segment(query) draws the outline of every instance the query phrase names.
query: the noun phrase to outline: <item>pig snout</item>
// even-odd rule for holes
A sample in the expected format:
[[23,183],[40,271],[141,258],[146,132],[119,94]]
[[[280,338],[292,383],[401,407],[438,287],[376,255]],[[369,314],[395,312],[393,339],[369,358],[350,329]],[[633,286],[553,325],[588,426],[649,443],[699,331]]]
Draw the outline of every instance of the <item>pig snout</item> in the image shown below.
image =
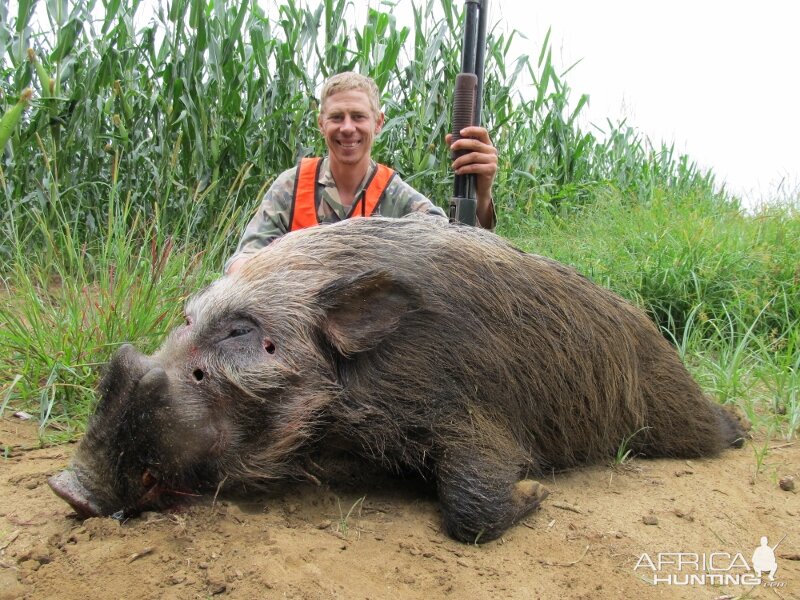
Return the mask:
[[147,419],[158,413],[168,402],[169,379],[167,373],[150,358],[140,353],[130,344],[121,347],[108,365],[101,387],[102,399],[69,468],[51,477],[48,482],[54,493],[69,504],[80,518],[111,515],[123,511],[128,512],[141,506],[156,501],[160,490],[159,479],[141,459],[142,453],[137,449],[151,447],[153,431]]
[[79,518],[83,519],[102,515],[102,511],[96,500],[92,495],[80,482],[76,474],[73,470],[65,470],[48,478],[48,484],[55,494],[70,505],[75,511]]

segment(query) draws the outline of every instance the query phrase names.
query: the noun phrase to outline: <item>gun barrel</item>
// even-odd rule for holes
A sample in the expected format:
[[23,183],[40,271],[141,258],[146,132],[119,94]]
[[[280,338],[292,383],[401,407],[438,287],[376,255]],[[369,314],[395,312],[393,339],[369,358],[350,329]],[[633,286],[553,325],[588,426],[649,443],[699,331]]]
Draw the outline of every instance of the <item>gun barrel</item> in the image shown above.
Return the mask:
[[783,534],[785,535],[780,539],[778,543],[777,543],[773,546],[770,548],[774,551],[783,541],[786,538],[787,534]]
[[476,48],[475,73],[478,79],[478,84],[476,92],[476,103],[474,115],[474,125],[481,125],[481,111],[483,94],[484,68],[485,57],[487,20],[489,0],[479,0],[481,4],[478,27],[478,43]]
[[[464,34],[462,52],[462,72],[457,76],[455,84],[453,114],[451,133],[455,142],[460,138],[460,131],[467,126],[481,124],[481,110],[483,86],[488,0],[465,0]],[[454,178],[454,194],[450,202],[449,220],[472,225],[476,222],[475,175],[460,175],[456,174]],[[453,153],[451,159],[457,158],[458,154]]]
[[476,73],[476,59],[478,48],[479,18],[481,4],[480,0],[465,0],[465,13],[464,32],[462,52],[462,73]]

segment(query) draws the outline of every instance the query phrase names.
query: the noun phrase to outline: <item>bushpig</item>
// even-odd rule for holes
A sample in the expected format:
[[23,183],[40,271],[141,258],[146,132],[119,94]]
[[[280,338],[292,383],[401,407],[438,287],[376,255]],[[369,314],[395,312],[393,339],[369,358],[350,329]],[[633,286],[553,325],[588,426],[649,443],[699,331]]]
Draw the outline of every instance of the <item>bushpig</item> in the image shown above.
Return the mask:
[[733,413],[706,398],[671,346],[642,311],[559,262],[520,251],[489,231],[433,220],[368,218],[294,232],[254,256],[238,274],[221,278],[186,302],[185,323],[171,333],[158,351],[148,358],[128,344],[115,354],[100,385],[101,400],[68,469],[50,479],[50,486],[83,517],[166,508],[187,494],[240,484],[267,486],[281,480],[317,477],[308,471],[315,455],[332,447],[388,471],[415,472],[435,484],[447,533],[466,542],[493,540],[539,505],[548,493],[535,479],[548,473],[608,459],[625,440],[633,453],[649,457],[703,457],[741,444],[746,433]]

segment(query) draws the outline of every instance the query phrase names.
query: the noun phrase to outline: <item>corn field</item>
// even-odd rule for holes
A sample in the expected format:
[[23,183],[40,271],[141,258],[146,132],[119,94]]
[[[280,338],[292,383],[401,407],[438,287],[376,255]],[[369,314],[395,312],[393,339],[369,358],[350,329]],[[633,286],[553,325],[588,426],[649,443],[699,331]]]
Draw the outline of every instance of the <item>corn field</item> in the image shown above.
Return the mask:
[[[271,180],[301,156],[325,151],[315,123],[318,89],[327,75],[353,69],[374,77],[381,90],[388,123],[376,142],[375,158],[396,168],[406,180],[444,206],[452,190],[448,154],[443,139],[450,126],[451,87],[460,66],[461,5],[448,0],[427,0],[413,10],[413,28],[397,25],[389,3],[369,8],[364,24],[352,26],[353,4],[347,0],[289,1],[267,6],[252,0],[210,2],[181,0],[159,3],[147,25],[135,26],[137,12],[146,9],[136,0],[20,0],[14,15],[6,2],[0,8],[0,111],[9,112],[28,88],[34,97],[4,145],[0,175],[5,243],[0,242],[0,259],[9,260],[14,239],[33,249],[41,243],[40,226],[68,222],[73,240],[90,241],[104,234],[112,212],[119,211],[129,220],[158,218],[162,226],[191,236],[201,242],[231,219],[240,227]],[[495,193],[503,214],[526,218],[540,209],[585,202],[596,185],[611,185],[646,197],[659,183],[679,180],[684,185],[711,186],[712,180],[664,146],[656,151],[628,126],[610,124],[602,142],[593,133],[580,131],[577,118],[588,97],[570,103],[570,90],[552,59],[548,39],[539,41],[535,56],[508,56],[514,32],[504,33],[497,24],[489,30],[483,115],[502,158]],[[535,83],[533,98],[523,98],[517,90],[523,74]]]

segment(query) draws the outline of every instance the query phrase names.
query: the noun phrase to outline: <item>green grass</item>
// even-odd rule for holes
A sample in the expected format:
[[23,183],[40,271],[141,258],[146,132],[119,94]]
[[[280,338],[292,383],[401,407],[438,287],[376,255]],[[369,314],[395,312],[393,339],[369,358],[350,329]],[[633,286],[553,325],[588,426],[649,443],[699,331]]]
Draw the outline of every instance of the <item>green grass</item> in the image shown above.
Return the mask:
[[[348,0],[323,0],[316,4],[287,0],[281,3],[163,1],[152,24],[133,27],[138,1],[108,2],[98,18],[88,0],[40,3],[48,22],[41,31],[31,18],[35,2],[21,1],[17,13],[0,18],[0,113],[7,114],[27,87],[35,90],[33,101],[9,136],[0,163],[0,413],[21,407],[39,415],[43,434],[64,438],[80,432],[94,404],[99,367],[120,343],[129,341],[151,351],[180,316],[183,299],[215,276],[267,185],[301,155],[324,151],[314,122],[319,86],[328,74],[352,68],[375,77],[381,89],[387,120],[374,154],[443,206],[448,202],[453,183],[443,136],[450,129],[451,84],[460,67],[461,1],[426,0],[417,4],[412,27],[395,22],[391,3],[372,2],[365,23],[352,24]],[[672,341],[704,388],[721,402],[737,404],[761,429],[792,439],[800,427],[800,284],[800,199],[788,196],[749,215],[715,186],[714,177],[668,146],[653,144],[628,123],[607,123],[603,130],[582,131],[578,120],[588,96],[573,93],[568,83],[569,69],[555,64],[548,37],[540,41],[533,57],[508,55],[515,32],[505,33],[490,24],[483,114],[501,159],[495,189],[500,221],[498,231],[523,248],[559,259],[645,308]],[[524,73],[536,84],[532,97],[521,97],[517,84]]]
[[[350,520],[353,513],[357,509],[356,517],[360,517],[364,501],[366,497],[362,496],[356,500],[345,514],[342,509],[341,502],[337,496],[337,505],[340,513],[340,517],[336,524],[336,531],[342,534],[343,537],[347,538],[351,529]],[[360,532],[356,529],[359,535],[360,537]]]
[[646,203],[614,190],[599,192],[590,204],[567,215],[544,213],[539,219],[520,222],[511,214],[500,230],[523,249],[553,257],[573,266],[597,282],[612,289],[644,308],[670,339],[702,386],[720,402],[736,404],[757,427],[774,425],[786,439],[796,436],[799,427],[798,396],[800,389],[800,292],[799,283],[800,247],[788,240],[800,239],[800,211],[790,203],[751,215],[742,212],[734,202],[717,195],[667,189],[660,190]]
[[63,218],[54,229],[37,216],[40,249],[34,256],[22,251],[24,244],[17,239],[15,246],[18,250],[10,268],[4,272],[4,301],[0,309],[0,363],[2,408],[21,407],[37,412],[42,427],[49,426],[51,436],[70,438],[81,431],[93,407],[99,370],[120,343],[134,342],[145,351],[153,351],[167,331],[181,319],[184,299],[219,274],[223,247],[234,233],[239,211],[234,208],[220,215],[214,238],[202,248],[186,240],[180,229],[187,223],[175,222],[167,229],[157,213],[147,219],[135,215],[129,227],[128,203],[121,207],[110,208],[101,243],[74,245],[72,224]]
[[630,443],[635,436],[649,428],[650,427],[643,427],[627,436],[622,440],[616,452],[611,461],[611,466],[616,467],[622,466],[635,457],[633,450],[630,446]]

